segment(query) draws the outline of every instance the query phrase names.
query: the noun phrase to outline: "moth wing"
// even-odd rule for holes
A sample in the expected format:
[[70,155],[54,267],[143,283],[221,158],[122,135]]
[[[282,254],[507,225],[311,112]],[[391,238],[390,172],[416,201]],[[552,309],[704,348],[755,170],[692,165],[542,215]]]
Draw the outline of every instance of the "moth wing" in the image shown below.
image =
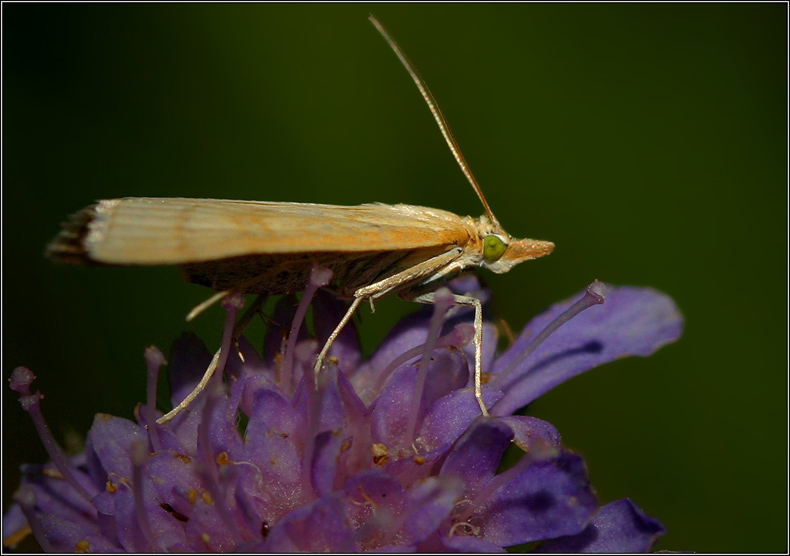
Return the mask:
[[464,219],[452,213],[418,206],[373,204],[354,206],[178,198],[122,198],[102,201],[77,213],[47,249],[51,257],[69,262],[92,261],[107,264],[186,264],[246,255],[269,254],[406,250],[466,243],[469,239],[469,231]]

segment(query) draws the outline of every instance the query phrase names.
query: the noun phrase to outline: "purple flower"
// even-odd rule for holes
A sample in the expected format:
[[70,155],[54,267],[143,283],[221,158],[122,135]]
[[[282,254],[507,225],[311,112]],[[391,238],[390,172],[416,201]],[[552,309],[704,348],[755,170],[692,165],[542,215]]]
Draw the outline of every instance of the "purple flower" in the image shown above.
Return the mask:
[[[344,312],[344,305],[317,289],[321,282],[314,281],[297,308],[292,297],[284,297],[276,307],[261,356],[243,336],[235,349],[230,347],[238,300],[226,304],[228,316],[219,373],[189,407],[163,426],[156,423],[155,383],[164,358],[156,348],[148,349],[149,391],[147,403],[136,408],[135,421],[97,414],[81,455],[67,459],[50,436],[40,411],[41,395],[30,388],[34,375],[24,367],[14,370],[10,386],[21,394],[22,407],[31,414],[51,459],[48,464],[23,466],[23,481],[4,520],[5,545],[12,545],[29,529],[45,550],[60,551],[442,551],[501,551],[503,547],[540,540],[543,551],[647,551],[664,532],[663,526],[627,499],[599,507],[582,458],[563,448],[558,431],[546,421],[513,413],[559,383],[596,366],[627,355],[645,356],[681,335],[682,318],[670,298],[649,288],[608,288],[596,282],[574,300],[555,305],[531,322],[504,353],[496,355],[496,328],[485,322],[483,351],[484,399],[492,416],[482,417],[471,386],[473,359],[471,309],[450,308],[440,289],[438,306],[412,315],[397,325],[370,359],[362,360],[355,330],[347,327],[331,348],[327,366],[317,378],[312,373],[313,358]],[[212,357],[201,341],[187,334],[173,345],[168,370],[174,406],[193,389]],[[450,283],[454,290],[487,299],[474,278],[461,278]],[[503,453],[513,443],[525,453],[512,467],[500,472]],[[314,339],[300,322],[312,298]]]

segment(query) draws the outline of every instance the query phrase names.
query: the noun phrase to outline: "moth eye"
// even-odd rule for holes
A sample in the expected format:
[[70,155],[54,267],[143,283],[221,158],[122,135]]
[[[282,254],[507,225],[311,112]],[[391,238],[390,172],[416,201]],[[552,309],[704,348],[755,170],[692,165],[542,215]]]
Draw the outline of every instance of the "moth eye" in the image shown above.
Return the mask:
[[508,247],[497,235],[489,235],[484,238],[484,258],[485,262],[490,263],[496,262],[504,253]]

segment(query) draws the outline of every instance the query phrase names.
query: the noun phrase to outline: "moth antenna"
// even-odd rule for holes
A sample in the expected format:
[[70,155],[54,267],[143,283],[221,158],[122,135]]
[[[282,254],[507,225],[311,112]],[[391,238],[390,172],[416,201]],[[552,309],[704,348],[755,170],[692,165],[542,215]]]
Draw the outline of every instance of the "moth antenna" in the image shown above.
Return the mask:
[[445,139],[453,155],[467,179],[472,186],[479,198],[489,219],[495,227],[499,228],[499,223],[490,208],[477,181],[471,171],[450,129],[446,119],[438,103],[428,87],[425,81],[397,43],[389,34],[380,22],[371,14],[368,18],[387,42],[398,57],[412,78],[427,104]]

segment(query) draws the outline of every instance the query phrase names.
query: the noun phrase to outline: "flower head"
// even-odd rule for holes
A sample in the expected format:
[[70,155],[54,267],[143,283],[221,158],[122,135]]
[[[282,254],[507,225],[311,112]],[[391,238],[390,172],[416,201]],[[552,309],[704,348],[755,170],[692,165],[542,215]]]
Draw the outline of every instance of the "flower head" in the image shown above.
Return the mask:
[[[539,540],[544,551],[647,551],[665,530],[628,499],[599,507],[582,459],[562,446],[558,431],[546,421],[513,413],[559,383],[586,370],[625,355],[646,355],[680,335],[683,320],[669,297],[646,288],[608,288],[596,283],[577,299],[555,305],[531,322],[505,353],[496,354],[496,328],[488,321],[484,323],[483,368],[488,370],[482,394],[491,416],[482,417],[471,386],[470,365],[473,361],[471,311],[443,302],[447,294],[437,292],[437,308],[413,314],[397,325],[370,359],[362,360],[355,330],[346,327],[331,348],[326,368],[316,377],[312,371],[313,358],[344,312],[342,304],[319,290],[313,301],[313,339],[301,324],[304,310],[321,281],[316,281],[295,310],[292,298],[284,298],[276,308],[272,323],[294,323],[288,335],[280,324],[271,326],[261,355],[242,337],[232,350],[232,333],[225,333],[223,373],[183,411],[163,426],[156,423],[155,383],[164,358],[156,348],[148,349],[149,393],[147,403],[137,408],[135,421],[97,414],[82,454],[68,460],[52,441],[40,412],[41,396],[30,389],[34,377],[26,368],[15,369],[11,382],[37,427],[52,459],[46,465],[25,466],[15,504],[4,518],[5,543],[12,544],[28,526],[46,551],[365,551],[369,550],[488,551]],[[168,370],[173,405],[181,401],[194,387],[212,357],[201,341],[187,334],[173,345]],[[472,277],[451,282],[454,290],[486,299],[488,295]],[[524,453],[512,467],[501,471],[502,454],[513,443]],[[230,304],[227,332],[232,330],[237,305]]]

